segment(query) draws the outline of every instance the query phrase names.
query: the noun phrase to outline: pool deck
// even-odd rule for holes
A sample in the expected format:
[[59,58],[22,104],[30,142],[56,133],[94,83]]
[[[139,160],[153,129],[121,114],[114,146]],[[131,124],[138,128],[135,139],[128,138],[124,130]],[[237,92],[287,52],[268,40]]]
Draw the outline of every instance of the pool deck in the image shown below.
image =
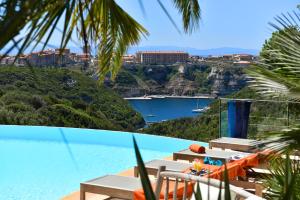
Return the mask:
[[[108,198],[108,196],[96,194],[90,193],[86,193],[86,200],[103,200]],[[62,197],[61,200],[80,200],[80,190],[71,193],[66,196]],[[124,176],[134,176],[134,172],[133,168],[120,172],[119,175]],[[172,156],[168,156],[170,157],[163,158],[166,160],[172,160]]]

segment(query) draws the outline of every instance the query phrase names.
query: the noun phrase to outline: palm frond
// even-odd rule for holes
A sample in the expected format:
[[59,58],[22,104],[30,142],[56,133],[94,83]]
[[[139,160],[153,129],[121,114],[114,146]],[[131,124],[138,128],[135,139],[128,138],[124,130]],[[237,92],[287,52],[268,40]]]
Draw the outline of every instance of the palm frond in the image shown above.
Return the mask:
[[137,144],[135,137],[133,135],[133,141],[136,158],[137,160],[138,168],[141,180],[142,185],[144,192],[145,198],[148,200],[156,200],[155,195],[153,191],[151,183],[148,177],[148,176],[143,160]]
[[200,183],[198,182],[197,181],[196,187],[196,191],[194,191],[194,194],[195,200],[202,200],[202,196],[200,187]]
[[247,71],[250,77],[250,86],[262,94],[274,97],[282,97],[292,99],[300,100],[300,34],[300,16],[298,12],[289,13],[280,15],[275,18],[275,22],[270,24],[275,30],[271,39],[265,44],[261,53],[261,60],[256,65],[256,67],[249,68]]
[[273,97],[279,97],[293,99],[300,99],[300,85],[292,78],[286,76],[281,73],[276,71],[277,70],[269,70],[264,67],[260,66],[253,66],[245,70],[248,73],[249,77],[248,83],[250,84],[249,86],[254,89],[259,93],[266,96]]
[[100,80],[104,79],[108,72],[111,72],[113,77],[116,75],[121,65],[122,56],[126,51],[129,46],[137,44],[140,40],[142,35],[147,35],[148,33],[144,27],[143,27],[122,9],[115,1],[109,0],[95,0],[87,7],[90,7],[90,12],[89,12],[85,21],[87,31],[92,37],[92,39],[99,41],[98,60],[99,64],[98,73]]
[[[129,46],[137,44],[143,36],[148,36],[147,30],[119,6],[115,0],[71,0],[67,1],[59,0],[3,0],[0,5],[0,32],[1,36],[0,41],[0,49],[7,48],[8,50],[5,55],[9,54],[18,44],[19,48],[17,56],[22,54],[25,50],[32,46],[31,51],[34,51],[39,44],[43,44],[42,50],[46,47],[58,25],[60,20],[64,18],[60,48],[64,49],[71,39],[72,34],[76,31],[79,38],[82,39],[84,49],[93,42],[99,46],[98,53],[98,73],[100,81],[104,79],[106,75],[110,73],[111,77],[115,77],[121,66],[122,55],[125,54]],[[194,29],[198,27],[200,16],[200,8],[197,0],[173,0],[175,6],[182,15],[184,31],[190,34]],[[174,21],[160,0],[157,0],[166,14],[173,24],[177,27]],[[139,4],[144,14],[145,11],[142,0],[138,0]],[[16,39],[22,30],[24,37]],[[10,43],[14,38],[17,43]]]
[[182,15],[182,18],[184,30],[186,33],[190,33],[194,31],[199,25],[199,21],[201,17],[201,12],[198,0],[173,0],[174,3],[176,8],[177,8]]
[[287,129],[281,131],[273,132],[269,132],[264,135],[262,144],[263,144],[269,148],[277,152],[283,153],[284,152],[288,152],[296,150],[300,151],[300,125],[296,127]]
[[271,161],[269,171],[270,169],[271,174],[270,178],[266,180],[264,184],[267,189],[266,198],[269,199],[299,199],[300,197],[300,164],[299,160],[291,160],[289,154],[285,154],[287,155],[283,158],[278,156],[272,159]]

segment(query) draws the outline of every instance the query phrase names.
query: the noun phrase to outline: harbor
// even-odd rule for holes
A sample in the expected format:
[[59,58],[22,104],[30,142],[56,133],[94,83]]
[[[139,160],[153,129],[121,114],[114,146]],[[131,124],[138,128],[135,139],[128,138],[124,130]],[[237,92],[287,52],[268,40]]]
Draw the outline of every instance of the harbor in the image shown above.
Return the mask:
[[142,100],[159,99],[169,98],[182,99],[215,99],[216,97],[217,96],[207,95],[191,96],[187,96],[171,95],[144,95],[146,96],[134,97],[126,97],[123,99],[128,100]]

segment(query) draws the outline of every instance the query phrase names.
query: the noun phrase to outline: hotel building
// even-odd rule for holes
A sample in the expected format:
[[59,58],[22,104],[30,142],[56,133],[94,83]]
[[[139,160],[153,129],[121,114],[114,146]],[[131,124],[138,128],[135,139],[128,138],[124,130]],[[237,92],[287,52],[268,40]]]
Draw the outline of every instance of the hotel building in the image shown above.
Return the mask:
[[180,63],[187,62],[187,61],[189,57],[189,54],[185,52],[179,51],[138,51],[136,54],[136,61],[137,63],[146,64],[172,64],[178,62],[182,62]]

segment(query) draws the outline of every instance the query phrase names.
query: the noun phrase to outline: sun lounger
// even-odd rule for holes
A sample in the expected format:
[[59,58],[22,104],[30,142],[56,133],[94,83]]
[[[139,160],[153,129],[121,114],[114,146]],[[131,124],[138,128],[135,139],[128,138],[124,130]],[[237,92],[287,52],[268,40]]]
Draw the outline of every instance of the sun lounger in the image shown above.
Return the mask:
[[80,200],[85,200],[85,193],[87,192],[100,194],[105,195],[116,198],[129,199],[133,199],[133,192],[143,187],[142,186],[140,179],[134,177],[130,177],[115,175],[108,175],[101,177],[87,181],[83,183],[81,183],[80,188]]
[[260,142],[255,140],[248,139],[232,138],[226,137],[223,137],[209,141],[209,147],[210,149],[214,148],[229,149],[238,151],[249,152],[256,152],[257,150],[257,148],[260,144]]
[[[183,172],[189,168],[193,166],[192,165],[191,163],[175,162],[177,161],[162,160],[154,159],[156,160],[152,160],[146,163],[145,162],[145,167],[148,173],[148,175],[156,175],[159,168],[159,166],[166,166],[166,171],[181,172]],[[136,165],[134,168],[134,174],[137,178],[138,176],[138,168]]]
[[[85,194],[86,192],[99,194],[109,196],[110,198],[131,199],[140,200],[145,199],[144,194],[142,187],[141,180],[135,177],[129,177],[117,175],[108,175],[100,177],[80,184],[80,200],[85,200]],[[153,188],[154,188],[156,197],[164,198],[165,195],[171,197],[175,195],[182,198],[183,196],[187,197],[192,195],[193,189],[193,183],[186,184],[177,180],[176,181],[172,180],[168,180],[168,185],[171,187],[166,191],[162,190],[162,186],[165,185],[164,178],[160,176],[160,172],[165,171],[165,166],[159,166],[157,173],[158,179],[157,179],[151,183]]]
[[[129,199],[140,200],[145,199],[141,184],[139,178],[131,177],[126,177],[115,175],[109,175],[98,178],[82,183],[81,182],[80,195],[80,200],[85,200],[85,192],[95,193],[99,194],[106,195],[112,198]],[[208,179],[202,177],[189,175],[184,173],[172,172],[164,171],[165,167],[160,167],[157,177],[158,177],[156,181],[153,185],[155,193],[156,199],[167,199],[163,197],[178,199],[186,199],[191,196],[193,189],[194,182],[198,182],[204,184],[208,184]],[[257,199],[259,197],[252,194],[234,186],[230,185],[230,189],[231,191],[245,199],[255,198]],[[209,182],[212,187],[218,188],[220,184],[220,181],[212,179]],[[224,182],[221,187],[224,188]]]
[[[190,173],[192,168],[193,164],[189,163],[185,163],[176,161],[160,160],[152,160],[152,161],[145,163],[145,167],[148,173],[148,175],[156,175],[160,166],[166,166],[166,171],[177,172]],[[227,168],[230,179],[234,179],[238,177],[239,176],[244,176],[246,172],[243,168],[243,167],[248,165],[244,162],[242,163],[240,162],[244,159],[238,161],[230,163],[227,164]],[[203,176],[217,179],[221,179],[222,176],[225,169],[224,166],[217,166],[204,164],[203,163],[202,168],[208,170],[206,171],[210,173],[203,174]],[[137,178],[138,176],[138,170],[137,165],[134,169],[134,173]]]
[[223,162],[227,162],[234,156],[240,155],[241,156],[246,156],[250,154],[248,153],[233,151],[226,151],[211,149],[206,149],[206,152],[202,154],[197,153],[193,152],[189,149],[186,149],[178,152],[174,152],[173,155],[173,160],[187,160],[191,162],[192,161],[195,159],[203,159],[206,157],[208,157],[215,160],[220,160]]

